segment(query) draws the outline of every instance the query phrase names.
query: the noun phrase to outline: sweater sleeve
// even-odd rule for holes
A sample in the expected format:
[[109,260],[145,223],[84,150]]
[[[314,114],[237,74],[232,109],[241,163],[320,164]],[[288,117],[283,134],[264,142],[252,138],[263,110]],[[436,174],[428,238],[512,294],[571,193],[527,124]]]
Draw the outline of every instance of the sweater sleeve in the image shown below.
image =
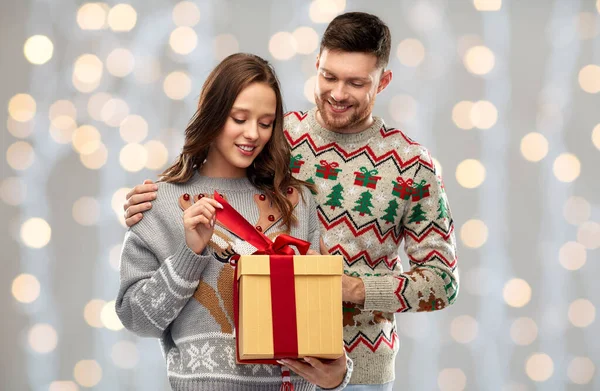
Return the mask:
[[408,200],[401,220],[405,251],[409,259],[410,270],[393,276],[375,277],[362,277],[365,287],[365,309],[389,312],[419,312],[440,310],[452,304],[456,299],[458,292],[458,277],[456,249],[453,220],[441,177],[433,170],[421,165],[416,171],[413,181],[417,196]]
[[124,326],[129,330],[140,336],[147,337],[160,337],[164,331],[179,314],[184,306],[193,295],[198,285],[200,276],[210,257],[209,255],[196,255],[184,242],[173,255],[169,257],[161,264],[145,241],[130,229],[125,237],[121,258],[120,275],[120,286],[116,302],[116,312]]

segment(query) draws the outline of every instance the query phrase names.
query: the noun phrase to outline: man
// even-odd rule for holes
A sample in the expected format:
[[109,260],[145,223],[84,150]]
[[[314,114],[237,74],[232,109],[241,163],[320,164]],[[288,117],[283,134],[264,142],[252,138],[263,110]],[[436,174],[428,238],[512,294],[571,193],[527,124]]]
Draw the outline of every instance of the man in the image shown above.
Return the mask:
[[[316,107],[307,112],[290,112],[285,117],[285,135],[292,149],[290,168],[296,177],[316,184],[317,190],[318,215],[322,229],[322,252],[343,255],[346,274],[343,279],[344,321],[344,337],[347,353],[355,363],[349,390],[392,390],[398,342],[394,312],[440,311],[454,302],[458,292],[457,264],[453,221],[441,178],[437,174],[429,152],[397,129],[386,127],[382,119],[372,115],[376,95],[385,89],[392,79],[392,71],[386,70],[391,48],[391,36],[388,28],[378,17],[365,13],[351,12],[336,17],[328,26],[323,36],[316,64],[318,75],[315,90]],[[151,181],[132,189],[124,206],[127,225],[131,226],[142,218],[141,214],[150,207],[149,203],[154,197]],[[401,240],[410,262],[410,271],[403,272],[398,253]],[[291,370],[306,371],[306,364],[291,363]]]

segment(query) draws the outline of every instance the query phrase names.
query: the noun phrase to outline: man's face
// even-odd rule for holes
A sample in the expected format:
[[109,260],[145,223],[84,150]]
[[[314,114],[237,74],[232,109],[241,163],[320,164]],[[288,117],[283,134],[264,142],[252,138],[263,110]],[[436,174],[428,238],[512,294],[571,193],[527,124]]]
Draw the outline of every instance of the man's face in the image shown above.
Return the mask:
[[318,108],[317,119],[324,127],[330,130],[342,133],[354,133],[364,130],[372,124],[372,111],[376,95],[386,87],[391,80],[391,70],[384,71],[381,67],[377,67],[377,59],[375,55],[366,53],[333,51],[323,49],[317,60],[317,68],[318,74],[315,89],[315,100]]

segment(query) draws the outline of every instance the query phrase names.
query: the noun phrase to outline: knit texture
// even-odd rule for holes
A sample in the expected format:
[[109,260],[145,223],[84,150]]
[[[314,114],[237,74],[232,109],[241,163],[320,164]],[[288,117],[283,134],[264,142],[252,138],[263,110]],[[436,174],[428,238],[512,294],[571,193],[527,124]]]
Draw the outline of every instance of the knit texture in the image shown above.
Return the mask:
[[[275,214],[268,200],[246,179],[229,179],[207,178],[197,174],[185,184],[159,183],[157,197],[151,210],[145,213],[141,222],[133,226],[126,234],[121,258],[121,282],[116,305],[117,314],[126,328],[139,336],[160,338],[166,362],[169,380],[173,390],[279,390],[282,380],[280,367],[273,365],[235,365],[235,333],[233,315],[233,269],[228,262],[234,254],[252,254],[255,248],[217,223],[210,243],[200,255],[195,254],[185,243],[181,203],[185,193],[191,195],[190,206],[197,195],[211,196],[216,189],[253,225],[262,224],[262,232],[272,239],[285,231],[278,219],[270,222],[269,214]],[[289,233],[298,238],[310,241],[312,249],[319,250],[319,231],[314,200],[309,191],[303,188],[304,202],[297,189],[287,196],[297,203],[294,212],[298,220]],[[313,390],[314,386],[292,373],[291,380],[297,391]],[[348,370],[344,385],[349,381],[353,363],[348,359]]]
[[[316,195],[318,214],[323,240],[330,254],[342,255],[345,262],[345,274],[363,279],[366,295],[364,306],[344,303],[344,337],[346,349],[355,366],[350,384],[381,384],[394,380],[395,358],[399,344],[394,313],[441,310],[454,302],[458,292],[457,263],[453,221],[441,177],[437,174],[428,150],[412,140],[399,130],[386,127],[382,119],[376,117],[372,126],[356,134],[334,133],[320,126],[315,117],[317,108],[305,112],[290,112],[285,117],[285,135],[292,148],[291,170],[297,178],[314,183],[319,190]],[[398,254],[401,241],[410,262],[410,271],[404,272]]]

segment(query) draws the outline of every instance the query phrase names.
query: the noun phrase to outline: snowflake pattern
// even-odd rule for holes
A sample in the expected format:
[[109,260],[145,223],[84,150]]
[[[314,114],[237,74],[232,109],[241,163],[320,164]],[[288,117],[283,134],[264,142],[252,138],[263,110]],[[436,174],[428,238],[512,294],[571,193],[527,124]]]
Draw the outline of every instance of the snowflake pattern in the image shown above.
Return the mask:
[[273,374],[272,370],[273,366],[271,365],[262,364],[252,365],[252,374],[255,375],[258,371],[262,369],[269,373],[269,375],[272,375]]
[[231,369],[235,369],[236,365],[235,362],[235,356],[234,349],[230,346],[226,346],[224,350],[225,360],[226,358],[227,363]]
[[217,362],[213,360],[211,356],[215,349],[215,347],[211,347],[207,341],[200,350],[192,343],[186,352],[190,355],[190,359],[187,365],[187,367],[194,371],[199,367],[203,366],[212,372],[218,366]]
[[160,307],[162,310],[163,308],[162,304],[163,304],[166,298],[166,294],[165,292],[161,292],[157,297],[153,297],[151,300],[151,305],[154,309],[158,309]]

